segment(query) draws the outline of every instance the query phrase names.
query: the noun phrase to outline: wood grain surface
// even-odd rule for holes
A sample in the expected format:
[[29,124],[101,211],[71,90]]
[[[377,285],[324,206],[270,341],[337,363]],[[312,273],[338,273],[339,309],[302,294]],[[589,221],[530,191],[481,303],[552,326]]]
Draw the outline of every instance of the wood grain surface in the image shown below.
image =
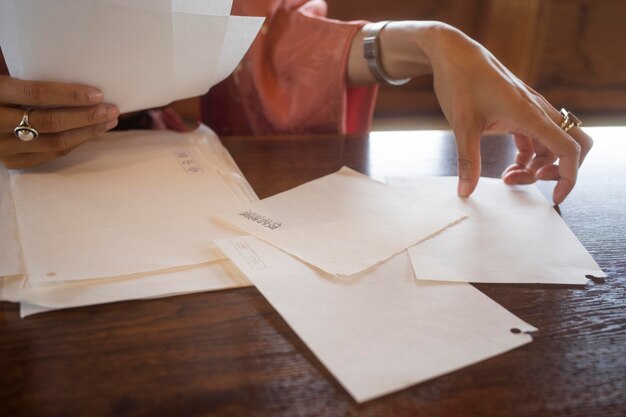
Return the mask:
[[[610,276],[581,287],[526,285],[476,285],[479,289],[527,322],[540,328],[531,344],[464,369],[361,405],[355,403],[317,360],[255,288],[249,288],[142,301],[124,302],[49,313],[20,320],[16,304],[0,303],[0,416],[390,416],[556,416],[605,417],[626,415],[626,186],[625,129],[593,129],[596,146],[585,163],[577,188],[560,209],[564,220]],[[453,138],[446,132],[373,133],[370,137],[307,137],[231,138],[223,140],[257,193],[263,198],[333,171],[346,165],[373,176],[425,174],[444,175],[455,174],[456,156]],[[483,138],[483,174],[497,177],[514,153],[509,137],[496,135]]]

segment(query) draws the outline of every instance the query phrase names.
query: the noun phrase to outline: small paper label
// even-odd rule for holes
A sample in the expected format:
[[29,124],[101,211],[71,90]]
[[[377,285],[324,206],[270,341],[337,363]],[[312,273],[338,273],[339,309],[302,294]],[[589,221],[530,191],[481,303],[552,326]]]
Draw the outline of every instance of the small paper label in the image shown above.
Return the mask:
[[263,269],[267,269],[267,267],[252,248],[243,240],[230,240],[233,246],[239,253],[252,269],[257,269],[255,270]]
[[195,175],[204,173],[204,171],[194,158],[190,151],[183,150],[175,151],[174,150],[174,154],[182,168],[188,173],[186,174]]
[[281,227],[282,223],[275,221],[272,219],[261,214],[256,213],[250,210],[245,210],[247,211],[240,212],[239,215],[251,221],[259,224],[271,230],[275,230]]

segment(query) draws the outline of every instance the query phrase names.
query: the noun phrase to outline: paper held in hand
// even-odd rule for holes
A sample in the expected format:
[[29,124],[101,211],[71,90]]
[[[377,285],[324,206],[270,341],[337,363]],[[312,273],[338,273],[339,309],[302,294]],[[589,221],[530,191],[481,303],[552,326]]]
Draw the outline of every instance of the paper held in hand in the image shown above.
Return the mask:
[[183,0],[27,0],[0,0],[0,45],[11,75],[22,79],[86,84],[101,89],[107,102],[117,105],[122,113],[163,106],[177,100],[202,95],[229,75],[244,56],[262,25],[264,18],[229,16],[232,0],[203,1]]

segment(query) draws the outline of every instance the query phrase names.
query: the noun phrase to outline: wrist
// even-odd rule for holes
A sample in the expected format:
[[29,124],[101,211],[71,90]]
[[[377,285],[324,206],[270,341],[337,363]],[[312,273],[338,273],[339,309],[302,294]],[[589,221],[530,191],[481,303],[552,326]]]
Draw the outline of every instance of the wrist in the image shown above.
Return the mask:
[[[451,44],[463,42],[467,43],[469,39],[458,30],[447,24],[435,21],[392,21],[378,34],[379,52],[383,71],[394,79],[412,78],[433,73],[435,67],[445,61],[451,56],[449,49]],[[363,29],[353,39],[351,47],[348,65],[348,81],[352,84],[364,84],[375,83],[376,80],[367,67],[366,61],[363,57]]]
[[434,35],[433,22],[401,21],[390,22],[380,35],[381,59],[384,70],[391,76],[395,78],[412,78],[432,73],[432,68],[430,56],[427,52],[429,44]]
[[423,31],[422,35],[416,38],[419,47],[428,58],[430,63],[432,73],[444,73],[448,71],[454,70],[466,72],[474,67],[476,63],[484,59],[486,50],[479,44],[460,30],[447,24],[439,22],[431,22],[431,25]]

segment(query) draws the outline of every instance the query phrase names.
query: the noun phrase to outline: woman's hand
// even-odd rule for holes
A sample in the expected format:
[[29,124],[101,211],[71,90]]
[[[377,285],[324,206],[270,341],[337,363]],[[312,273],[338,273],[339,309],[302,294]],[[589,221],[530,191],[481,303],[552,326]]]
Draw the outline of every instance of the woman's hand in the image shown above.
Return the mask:
[[[103,94],[95,88],[80,85],[34,81],[25,81],[0,74],[0,161],[8,168],[25,168],[57,158],[66,154],[89,139],[99,136],[117,125],[119,110],[113,105],[103,103]],[[21,121],[28,108],[29,110],[29,124],[40,133],[39,138],[26,143],[15,136],[13,130]]]
[[[434,88],[442,110],[452,127],[457,141],[459,169],[459,196],[469,196],[477,185],[480,174],[480,139],[483,132],[490,130],[504,131],[513,134],[518,151],[514,164],[508,167],[502,175],[506,184],[529,184],[538,180],[557,180],[552,199],[557,205],[563,201],[575,185],[579,166],[592,146],[593,140],[579,128],[574,127],[567,133],[560,128],[562,115],[542,97],[518,79],[483,47],[456,29],[438,22],[393,22],[379,35],[384,70],[391,76],[398,79],[432,73],[434,78]],[[362,37],[357,36],[353,44],[348,69],[348,81],[359,84],[373,81],[364,60],[360,57]]]
[[518,79],[483,47],[460,32],[449,27],[443,27],[437,41],[429,49],[433,71],[435,91],[442,109],[453,128],[457,142],[459,166],[459,194],[466,197],[475,190],[480,174],[480,138],[482,133],[489,130],[504,131],[513,134],[518,151],[514,164],[508,167],[502,175],[506,184],[529,184],[538,180],[557,180],[552,199],[557,204],[561,203],[573,188],[576,182],[578,169],[592,146],[593,140],[580,129],[575,127],[567,133],[559,127],[563,116],[540,95]]

